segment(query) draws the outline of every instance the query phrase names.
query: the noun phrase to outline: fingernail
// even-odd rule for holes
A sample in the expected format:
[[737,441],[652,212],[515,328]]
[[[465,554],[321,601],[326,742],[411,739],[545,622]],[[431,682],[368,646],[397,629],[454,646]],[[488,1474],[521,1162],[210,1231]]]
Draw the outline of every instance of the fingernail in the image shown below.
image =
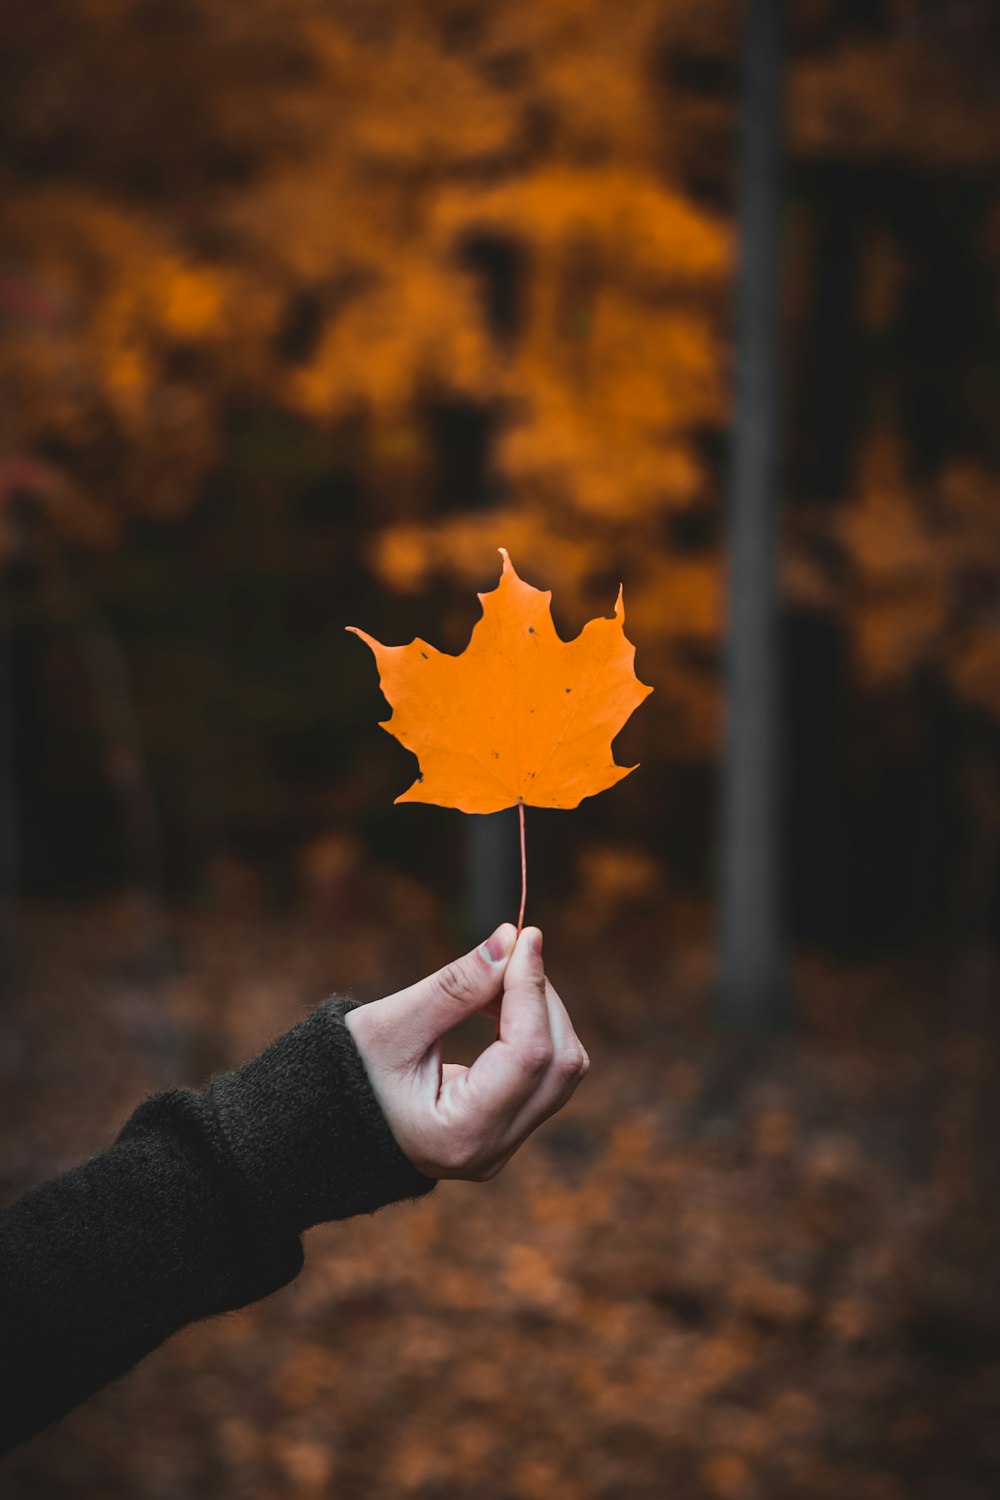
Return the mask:
[[513,946],[514,929],[510,923],[503,923],[481,946],[481,951],[490,963],[500,963],[508,957]]
[[536,957],[542,955],[543,936],[540,929],[534,928],[527,931],[529,950]]

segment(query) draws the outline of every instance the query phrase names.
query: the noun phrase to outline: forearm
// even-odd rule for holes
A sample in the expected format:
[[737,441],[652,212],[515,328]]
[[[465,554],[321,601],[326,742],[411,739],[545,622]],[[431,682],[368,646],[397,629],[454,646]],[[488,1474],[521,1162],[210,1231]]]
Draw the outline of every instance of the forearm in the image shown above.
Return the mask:
[[230,1175],[219,1170],[210,1141],[212,1105],[206,1096],[179,1093],[150,1100],[156,1117],[89,1162],[40,1186],[0,1214],[0,1452],[23,1440],[123,1372],[187,1322],[258,1299],[295,1277],[302,1264],[301,1238],[291,1229],[262,1236],[259,1225],[243,1227]]
[[75,1170],[51,1179],[0,1213],[0,1452],[14,1446],[119,1375],[186,1323],[260,1299],[295,1277],[302,1265],[301,1231],[311,1224],[367,1211],[434,1186],[403,1158],[384,1121],[342,1017],[346,1002],[330,1001],[240,1070],[217,1079],[204,1093],[179,1090],[153,1096],[138,1108],[108,1150]]

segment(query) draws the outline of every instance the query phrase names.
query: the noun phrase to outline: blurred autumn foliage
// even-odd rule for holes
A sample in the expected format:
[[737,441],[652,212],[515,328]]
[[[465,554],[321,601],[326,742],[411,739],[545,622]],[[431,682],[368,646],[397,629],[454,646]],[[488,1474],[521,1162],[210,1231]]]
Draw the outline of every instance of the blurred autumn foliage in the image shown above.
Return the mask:
[[[658,692],[628,742],[646,777],[590,816],[596,836],[650,849],[686,882],[709,879],[713,764],[719,740],[720,504],[727,402],[735,95],[741,10],[735,1],[508,4],[259,0],[240,6],[59,0],[23,6],[3,64],[1,541],[16,587],[14,696],[27,885],[74,887],[123,873],[106,763],[120,737],[104,723],[85,641],[95,613],[124,649],[170,877],[189,889],[225,859],[282,861],[323,835],[395,841],[378,810],[407,775],[390,751],[359,746],[374,694],[340,627],[361,613],[387,639],[436,625],[445,646],[460,649],[473,612],[462,585],[487,583],[500,541],[561,601],[565,628],[575,630],[624,578],[641,667]],[[794,8],[789,114],[787,574],[790,673],[788,735],[806,780],[791,772],[790,836],[925,748],[928,691],[952,722],[995,723],[1000,697],[995,407],[1000,388],[996,284],[997,33],[988,5],[903,3],[844,7],[815,0]],[[853,749],[815,754],[823,714],[797,681],[842,670],[811,653],[815,632],[845,649],[838,715],[863,731],[866,692],[895,694],[915,728],[907,747],[888,728],[857,765]],[[860,809],[846,851],[829,859],[842,899],[792,861],[803,936],[856,937],[848,891],[870,859]],[[900,851],[896,929],[910,941],[948,892],[909,892],[912,851]]]

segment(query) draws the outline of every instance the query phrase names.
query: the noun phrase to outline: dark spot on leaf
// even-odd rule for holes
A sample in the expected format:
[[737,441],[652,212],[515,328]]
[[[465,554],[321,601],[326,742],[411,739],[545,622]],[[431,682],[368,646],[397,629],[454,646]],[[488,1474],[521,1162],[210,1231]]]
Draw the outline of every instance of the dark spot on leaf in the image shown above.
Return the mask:
[[571,692],[573,690],[569,687],[565,687],[565,691],[567,694]]
[[423,773],[418,772],[417,777],[417,782],[423,782],[424,778]]
[[528,633],[530,634],[534,634],[535,632],[534,627],[528,627]]
[[493,749],[492,754],[493,758],[499,758],[499,752]]
[[421,656],[424,660],[429,659],[427,653],[423,651],[420,652]]

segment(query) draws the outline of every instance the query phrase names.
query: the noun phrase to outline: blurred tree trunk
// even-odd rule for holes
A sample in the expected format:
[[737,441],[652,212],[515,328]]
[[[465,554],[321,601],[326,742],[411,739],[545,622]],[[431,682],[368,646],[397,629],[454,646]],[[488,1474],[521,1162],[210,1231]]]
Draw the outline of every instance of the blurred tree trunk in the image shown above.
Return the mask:
[[104,767],[119,811],[137,917],[137,967],[142,978],[153,984],[170,972],[172,962],[161,886],[159,822],[143,754],[141,736],[135,713],[125,654],[116,636],[95,607],[79,599],[77,612],[80,646],[90,682],[99,729],[104,745]]
[[[516,807],[492,814],[467,816],[468,914],[474,940],[481,941],[502,921],[516,922],[520,895],[520,859],[518,813]],[[530,812],[527,825],[530,837]]]
[[0,990],[10,983],[16,969],[16,948],[15,912],[18,866],[18,844],[13,729],[12,636],[7,624],[0,631]]
[[37,538],[38,556],[43,559],[51,618],[63,620],[75,633],[90,688],[97,729],[103,745],[104,770],[119,813],[131,892],[135,902],[137,931],[136,964],[139,979],[153,989],[173,968],[162,890],[159,819],[147,770],[125,653],[115,633],[93,600],[78,585],[61,551],[52,538]]
[[716,1014],[720,1024],[762,1031],[780,1026],[788,1016],[779,897],[780,871],[777,756],[779,743],[776,584],[776,498],[779,419],[779,305],[781,234],[781,151],[784,97],[782,0],[748,0],[739,172],[739,265],[736,308],[735,411],[729,483],[729,620],[726,659],[727,730],[722,797],[721,858],[721,949]]
[[122,1025],[136,1055],[155,1080],[164,1086],[175,1084],[190,1068],[192,1039],[183,1020],[169,1004],[164,984],[176,967],[168,930],[162,887],[159,820],[146,765],[125,652],[112,627],[89,598],[66,583],[64,597],[78,633],[79,645],[90,684],[97,727],[103,743],[105,772],[118,808],[127,861],[136,932],[133,983],[120,982]]

